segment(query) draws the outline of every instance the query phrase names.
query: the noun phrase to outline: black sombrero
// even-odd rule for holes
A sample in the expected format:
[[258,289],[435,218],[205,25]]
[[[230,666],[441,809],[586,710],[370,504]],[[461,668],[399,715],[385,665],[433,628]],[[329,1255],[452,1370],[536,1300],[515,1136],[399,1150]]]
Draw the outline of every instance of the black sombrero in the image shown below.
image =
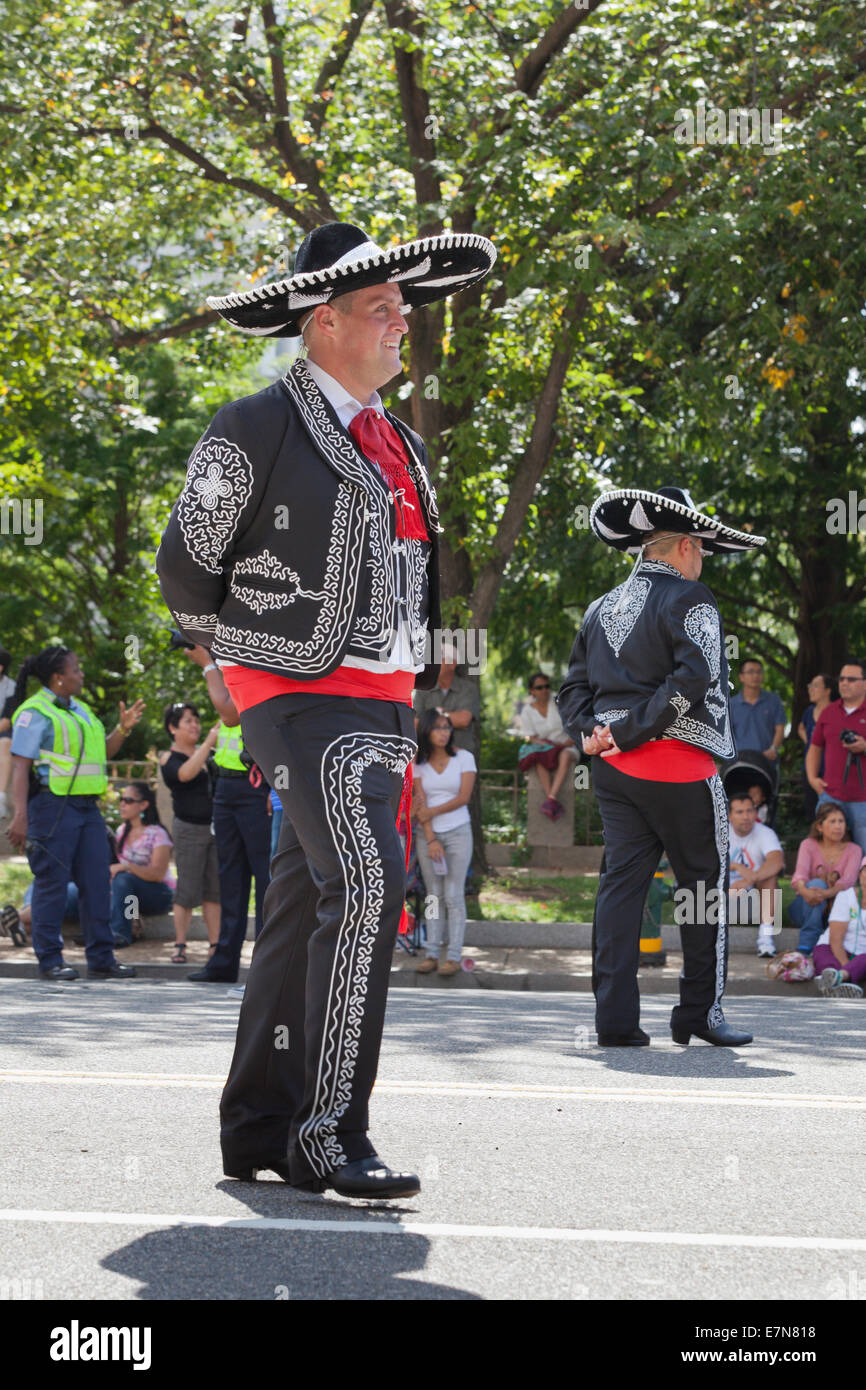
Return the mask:
[[765,544],[767,538],[731,528],[697,508],[686,490],[675,486],[664,486],[655,491],[632,488],[609,492],[598,498],[591,509],[589,518],[592,529],[599,538],[616,549],[627,551],[638,551],[651,531],[681,532],[700,540],[702,548],[709,552],[724,554],[754,549]]
[[382,250],[360,229],[348,223],[329,223],[309,232],[298,251],[292,276],[246,291],[207,299],[207,306],[218,311],[230,324],[248,334],[263,337],[292,337],[300,334],[299,322],[311,309],[341,295],[372,285],[387,283],[398,284],[405,303],[414,309],[467,288],[488,274],[496,259],[496,250],[486,237],[468,233],[445,233]]

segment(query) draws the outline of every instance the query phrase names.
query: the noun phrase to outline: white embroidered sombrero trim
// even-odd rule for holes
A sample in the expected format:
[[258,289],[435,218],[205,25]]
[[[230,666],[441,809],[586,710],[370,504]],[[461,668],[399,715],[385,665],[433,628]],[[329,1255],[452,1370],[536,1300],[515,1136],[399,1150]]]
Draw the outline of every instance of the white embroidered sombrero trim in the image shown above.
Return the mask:
[[[726,537],[734,540],[748,542],[750,546],[763,545],[767,538],[750,533],[739,531],[706,515],[664,496],[650,492],[644,489],[622,489],[604,494],[596,500],[590,511],[589,520],[592,525],[600,505],[620,500],[646,501],[663,505],[665,509],[669,509],[704,526],[704,538],[711,539]],[[614,532],[603,523],[595,523],[612,538],[624,538],[629,532]]]
[[[466,233],[446,233],[382,250],[371,243],[375,253],[364,258],[268,283],[250,290],[218,297],[209,296],[206,301],[209,308],[219,310],[246,306],[287,293],[302,293],[305,289],[330,288],[342,278],[388,263],[394,263],[433,251],[455,247],[477,248],[485,251],[490,257],[491,268],[496,259],[496,249],[488,239],[478,234]],[[480,272],[467,271],[461,279]]]

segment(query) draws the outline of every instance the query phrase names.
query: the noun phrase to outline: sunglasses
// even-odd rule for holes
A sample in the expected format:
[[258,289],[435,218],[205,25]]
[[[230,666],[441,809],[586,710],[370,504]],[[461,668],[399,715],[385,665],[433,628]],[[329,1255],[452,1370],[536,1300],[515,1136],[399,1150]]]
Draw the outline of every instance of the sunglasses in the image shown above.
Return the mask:
[[538,683],[532,687],[533,690],[537,690],[550,689],[550,683]]
[[865,679],[866,677],[854,677],[841,675],[837,677],[838,682],[855,683]]
[[144,804],[143,799],[130,797],[124,797],[122,795],[119,799],[120,804]]

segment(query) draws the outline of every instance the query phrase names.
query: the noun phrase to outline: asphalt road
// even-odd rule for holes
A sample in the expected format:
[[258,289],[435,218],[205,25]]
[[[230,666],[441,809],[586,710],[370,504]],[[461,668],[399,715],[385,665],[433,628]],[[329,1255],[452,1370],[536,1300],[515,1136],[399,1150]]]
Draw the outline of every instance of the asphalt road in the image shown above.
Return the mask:
[[651,1049],[603,1051],[594,1046],[591,999],[581,995],[392,991],[370,1132],[388,1163],[421,1171],[423,1194],[404,1204],[369,1205],[297,1194],[279,1181],[242,1184],[222,1178],[216,1105],[232,1047],[239,1001],[226,987],[144,981],[58,985],[5,980],[0,981],[3,1053],[0,1075],[0,1297],[133,1300],[486,1299],[845,1299],[866,1297],[866,1244],[839,1194],[858,1190],[866,1098],[866,1007],[856,1002],[741,998],[727,1003],[729,1021],[755,1029],[757,1042],[739,1051],[671,1045],[667,1026],[671,997],[645,998],[642,1020],[654,1037]]

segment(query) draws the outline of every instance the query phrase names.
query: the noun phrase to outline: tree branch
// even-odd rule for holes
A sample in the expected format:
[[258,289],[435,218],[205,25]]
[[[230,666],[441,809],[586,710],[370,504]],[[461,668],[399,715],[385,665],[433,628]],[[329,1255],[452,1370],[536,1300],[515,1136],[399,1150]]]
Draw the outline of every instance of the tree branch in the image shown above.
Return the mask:
[[[786,623],[793,626],[794,621],[789,610],[781,610],[766,603],[754,604],[760,613],[765,614],[781,623]],[[731,593],[719,587],[712,574],[707,581],[708,585],[716,596],[733,605],[742,606],[743,598],[742,594]],[[768,636],[768,640],[778,640],[772,638]]]
[[[395,41],[393,45],[402,113],[410,156],[417,203],[421,206],[440,203],[441,185],[433,166],[436,156],[435,121],[431,119],[428,93],[423,83],[421,42],[424,35],[424,24],[407,0],[386,0],[385,9],[390,28],[407,34],[413,41],[410,51]],[[418,229],[418,236],[427,236],[442,230],[442,219],[423,219]]]
[[[806,84],[787,96],[779,100],[778,105],[783,111],[795,116],[801,114],[806,104],[807,99],[818,94],[822,85],[822,73],[811,82]],[[842,80],[847,81],[857,73],[866,70],[866,46],[851,56],[851,60],[854,70],[845,76]]]
[[[267,204],[276,208],[303,228],[306,233],[319,224],[320,218],[313,212],[298,208],[287,199],[256,180],[229,175],[205,155],[195,149],[187,142],[174,135],[157,122],[152,122],[137,131],[137,138],[158,140],[202,170],[203,175],[207,181],[249,193]],[[125,136],[125,127],[114,127],[72,126],[70,132],[88,138],[106,135]]]
[[338,37],[330,54],[323,63],[315,83],[314,92],[305,109],[304,118],[316,137],[321,133],[333,93],[332,89],[347,62],[365,19],[372,7],[373,0],[350,0],[351,18]]
[[530,97],[535,96],[550,67],[551,62],[564,46],[571,34],[602,4],[604,0],[586,0],[586,7],[580,9],[572,3],[551,23],[534,47],[519,66],[515,78],[515,87]]
[[150,328],[137,330],[112,319],[109,325],[114,345],[121,348],[139,347],[145,344],[184,337],[219,320],[220,314],[216,310],[201,312],[173,322],[158,324]]
[[565,379],[575,346],[574,328],[586,311],[588,297],[582,290],[576,296],[552,354],[537,406],[529,443],[510,483],[508,499],[502,514],[493,543],[493,553],[481,569],[470,601],[473,623],[482,628],[488,628],[504,572],[523,524],[538,482],[549,464],[553,432]]

